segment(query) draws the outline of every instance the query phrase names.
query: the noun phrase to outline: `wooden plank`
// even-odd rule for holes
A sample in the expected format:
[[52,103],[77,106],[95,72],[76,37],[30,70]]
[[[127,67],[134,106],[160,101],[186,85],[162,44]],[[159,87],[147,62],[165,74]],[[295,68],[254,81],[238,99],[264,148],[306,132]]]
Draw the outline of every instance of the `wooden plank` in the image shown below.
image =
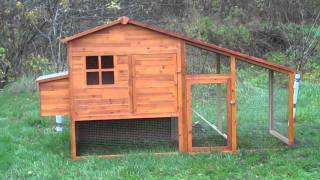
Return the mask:
[[178,114],[176,113],[149,113],[145,114],[119,114],[113,115],[115,114],[109,114],[108,116],[104,115],[98,115],[100,114],[92,115],[94,114],[88,115],[79,115],[76,120],[77,121],[83,121],[100,120],[109,120],[126,119],[131,119],[144,118],[148,118],[152,119],[153,118],[170,117],[178,117]]
[[160,101],[164,100],[169,101],[176,101],[176,97],[177,98],[175,94],[173,93],[167,92],[164,92],[160,93],[153,93],[155,94],[151,93],[145,94],[141,93],[137,93],[137,101],[147,101],[145,102],[154,101]]
[[225,80],[231,77],[229,74],[197,74],[195,75],[186,75],[186,79],[189,81],[192,80],[190,81],[197,80],[209,80],[207,79],[214,80]]
[[131,69],[132,75],[132,113],[136,113],[137,107],[136,109],[135,103],[136,101],[137,89],[135,75],[136,77],[135,65],[136,67],[135,62],[135,60],[133,56],[131,56],[131,65],[133,66],[129,67]]
[[134,99],[133,95],[134,97],[133,90],[134,92],[133,87],[134,86],[133,83],[134,79],[133,76],[134,78],[133,71],[133,66],[134,68],[133,63],[132,56],[129,56],[128,59],[128,63],[129,75],[128,73],[129,79],[129,100],[130,112],[133,113],[134,113]]
[[191,84],[187,79],[186,82],[186,110],[187,128],[187,146],[188,152],[192,152],[192,120],[191,104],[192,102]]
[[176,77],[172,74],[175,72],[171,72],[171,73],[167,75],[165,74],[140,74],[142,75],[138,74],[137,73],[136,78],[143,80],[161,81],[173,81],[176,79],[173,77]]
[[135,106],[137,107],[136,114],[140,114],[155,113],[177,113],[176,106],[174,103],[157,103],[159,104],[153,103],[155,104],[136,104]]
[[132,47],[129,49],[106,49],[98,51],[86,51],[74,52],[72,53],[76,56],[89,56],[104,55],[108,54],[117,55],[140,54],[158,54],[173,53],[177,53],[177,49],[141,49],[132,48]]
[[122,105],[104,105],[106,104],[91,106],[92,105],[88,105],[84,104],[86,105],[75,105],[77,106],[77,110],[85,111],[94,110],[109,110],[126,109],[128,112],[129,106],[128,104]]
[[220,78],[214,78],[212,79],[209,78],[205,79],[188,79],[188,82],[189,80],[191,84],[206,84],[211,83],[220,84],[227,83],[227,78],[222,79]]
[[170,93],[175,94],[176,88],[175,90],[175,86],[171,86],[173,87],[156,87],[140,88],[135,88],[136,93],[139,94],[143,94],[147,95],[152,94],[157,95],[165,93]]
[[74,102],[77,104],[95,105],[108,105],[129,104],[129,98],[122,98],[116,99],[111,98],[107,99],[99,99],[95,100],[91,99],[79,100],[75,99]]
[[179,150],[181,152],[187,152],[188,150],[187,142],[188,142],[187,130],[187,126],[186,105],[186,95],[185,74],[185,45],[184,41],[180,41],[179,46],[180,44],[180,50],[177,54],[177,69],[178,87],[177,91],[178,103],[178,120]]
[[230,58],[231,76],[231,103],[230,101],[231,107],[231,135],[232,133],[231,140],[231,151],[234,152],[236,151],[237,147],[237,139],[236,116],[236,58],[235,56],[231,56]]
[[[127,155],[125,154],[116,154],[112,155],[96,155],[96,157],[103,158],[117,158],[122,157]],[[156,156],[165,155],[178,155],[178,152],[162,152],[160,153],[151,153],[151,154]],[[143,153],[137,153],[135,154],[131,153],[132,155],[139,156],[147,156],[145,155],[149,156],[149,154]],[[92,156],[77,156],[77,160],[89,158]]]
[[217,151],[222,151],[229,152],[229,150],[227,146],[218,146],[214,147],[193,147],[191,151],[189,152],[202,152]]
[[269,133],[274,136],[276,137],[283,142],[289,145],[290,145],[288,138],[287,138],[281,134],[274,130],[269,130]]
[[294,143],[294,117],[293,110],[294,106],[293,102],[294,90],[294,85],[295,73],[291,73],[289,74],[288,93],[288,118],[289,123],[288,132],[289,133],[288,136],[289,141],[288,143],[289,145],[293,145]]

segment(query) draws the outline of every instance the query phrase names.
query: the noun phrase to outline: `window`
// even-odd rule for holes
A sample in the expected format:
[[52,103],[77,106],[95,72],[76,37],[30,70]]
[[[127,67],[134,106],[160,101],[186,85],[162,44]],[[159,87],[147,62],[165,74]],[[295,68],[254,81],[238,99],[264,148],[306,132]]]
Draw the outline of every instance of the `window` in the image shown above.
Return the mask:
[[114,63],[113,56],[87,56],[86,59],[86,77],[87,85],[97,85],[110,84],[114,84]]

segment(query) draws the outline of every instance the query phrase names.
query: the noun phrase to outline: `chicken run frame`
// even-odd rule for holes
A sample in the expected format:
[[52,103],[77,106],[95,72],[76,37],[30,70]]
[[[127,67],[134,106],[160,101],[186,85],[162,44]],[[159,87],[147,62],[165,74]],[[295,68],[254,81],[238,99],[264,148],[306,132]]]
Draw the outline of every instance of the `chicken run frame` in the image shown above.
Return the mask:
[[[98,151],[97,155],[104,156],[118,156],[137,148],[139,152],[148,149],[154,153],[162,153],[174,151],[186,152],[217,151],[233,152],[237,151],[236,90],[236,62],[240,61],[264,68],[268,71],[268,123],[267,132],[288,145],[293,145],[294,141],[293,94],[293,87],[295,71],[287,67],[195,39],[132,20],[127,17],[122,17],[112,22],[63,39],[67,45],[68,63],[68,71],[39,77],[37,81],[40,95],[40,111],[42,116],[70,115],[71,153],[73,159],[92,154],[90,150]],[[210,58],[201,58],[198,51],[204,51],[207,55],[211,53]],[[278,98],[286,105],[279,106]],[[279,123],[279,115],[283,121]]]

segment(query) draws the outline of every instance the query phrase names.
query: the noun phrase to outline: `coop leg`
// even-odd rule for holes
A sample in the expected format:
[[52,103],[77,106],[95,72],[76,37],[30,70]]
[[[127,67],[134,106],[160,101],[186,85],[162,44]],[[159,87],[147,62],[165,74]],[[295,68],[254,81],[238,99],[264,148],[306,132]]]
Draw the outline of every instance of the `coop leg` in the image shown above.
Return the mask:
[[75,121],[71,119],[70,124],[71,141],[71,156],[73,160],[76,160],[76,142],[75,127]]

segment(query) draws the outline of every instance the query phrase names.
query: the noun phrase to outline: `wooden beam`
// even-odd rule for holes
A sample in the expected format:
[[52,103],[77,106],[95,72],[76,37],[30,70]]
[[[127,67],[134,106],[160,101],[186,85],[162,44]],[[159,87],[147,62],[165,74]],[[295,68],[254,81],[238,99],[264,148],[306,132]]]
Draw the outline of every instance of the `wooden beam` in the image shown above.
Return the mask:
[[192,152],[202,152],[215,151],[229,152],[227,153],[231,152],[229,151],[227,146],[216,146],[214,147],[194,147],[192,148]]
[[186,75],[185,79],[194,83],[200,83],[202,80],[204,83],[209,82],[215,83],[215,81],[220,81],[224,83],[225,81],[231,77],[230,74],[216,74],[218,75],[214,74],[198,74],[194,75]]
[[[135,153],[137,154],[132,153],[131,155],[138,156],[150,156],[150,154],[153,155],[157,156],[164,155],[177,155],[180,153],[176,152],[162,152],[158,153]],[[95,155],[95,157],[104,158],[118,158],[123,157],[128,155],[125,154],[117,154],[113,155]],[[76,160],[80,160],[85,159],[92,157],[93,156],[78,156],[77,155]]]
[[294,116],[293,112],[294,106],[293,102],[294,90],[294,85],[295,73],[291,73],[287,76],[289,77],[288,88],[288,121],[289,126],[288,127],[288,139],[289,139],[288,143],[289,145],[293,145],[294,143]]
[[273,70],[269,70],[269,133],[270,131],[270,130],[274,130],[274,95],[273,91],[274,89],[273,85],[274,77],[274,72]]
[[184,41],[180,41],[180,52],[177,53],[177,68],[178,88],[178,127],[179,151],[183,152],[187,152],[188,150],[188,144],[187,125],[187,118],[186,111],[187,113],[186,104],[186,90],[185,77],[186,73],[185,62],[185,43]]
[[236,151],[237,147],[237,136],[236,119],[236,58],[235,56],[231,56],[230,60],[231,74],[231,103],[230,101],[231,107],[231,135],[232,133],[231,140],[231,151],[234,152]]
[[277,138],[283,142],[289,145],[290,144],[288,138],[287,138],[281,134],[279,133],[275,130],[270,130],[269,133]]
[[192,152],[192,119],[191,104],[192,98],[191,85],[192,85],[190,81],[187,80],[186,83],[186,112],[185,112],[187,123],[186,122],[187,132],[187,144],[188,152]]

